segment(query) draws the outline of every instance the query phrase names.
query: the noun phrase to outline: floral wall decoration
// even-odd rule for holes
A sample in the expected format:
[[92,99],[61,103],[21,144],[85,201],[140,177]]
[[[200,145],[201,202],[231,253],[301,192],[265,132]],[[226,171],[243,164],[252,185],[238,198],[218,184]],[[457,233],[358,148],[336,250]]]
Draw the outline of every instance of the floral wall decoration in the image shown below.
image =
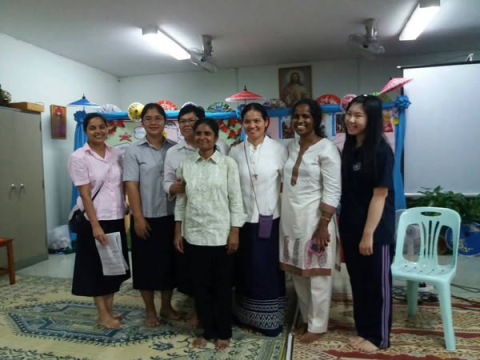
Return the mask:
[[220,138],[228,144],[230,144],[240,139],[240,137],[242,130],[242,123],[239,119],[235,118],[224,120],[219,120],[218,122],[221,134],[220,133]]

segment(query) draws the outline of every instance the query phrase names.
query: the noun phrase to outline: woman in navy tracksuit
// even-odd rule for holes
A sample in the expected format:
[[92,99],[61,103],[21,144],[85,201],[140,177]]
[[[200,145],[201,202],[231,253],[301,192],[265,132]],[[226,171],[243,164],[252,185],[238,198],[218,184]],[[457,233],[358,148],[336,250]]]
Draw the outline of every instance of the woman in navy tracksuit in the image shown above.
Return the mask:
[[392,299],[391,285],[392,281],[390,268],[394,251],[395,209],[394,205],[393,172],[394,157],[392,150],[383,136],[383,123],[382,102],[377,96],[361,95],[352,100],[347,108],[345,117],[346,139],[342,155],[342,189],[340,230],[345,260],[350,278],[352,290],[355,327],[358,335],[348,341],[355,349],[365,352],[373,352],[390,346]]

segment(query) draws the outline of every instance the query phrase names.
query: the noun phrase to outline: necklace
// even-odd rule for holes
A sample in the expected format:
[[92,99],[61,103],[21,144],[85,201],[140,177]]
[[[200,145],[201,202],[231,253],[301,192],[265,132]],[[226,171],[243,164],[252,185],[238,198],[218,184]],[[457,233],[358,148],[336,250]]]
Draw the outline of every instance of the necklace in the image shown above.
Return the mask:
[[[249,153],[247,156],[247,144],[248,140],[244,142],[244,147],[245,157],[247,162],[247,166],[249,170],[249,174],[256,180],[258,180],[258,175],[256,172],[257,167],[259,159],[260,159],[260,154],[263,144],[263,142],[257,145],[257,149],[256,150],[254,146],[254,151],[258,151],[258,153],[256,153],[256,161],[253,165],[252,163],[252,168],[250,166],[249,160],[251,160],[251,151],[249,147]],[[253,175],[252,173],[252,169],[253,167]]]

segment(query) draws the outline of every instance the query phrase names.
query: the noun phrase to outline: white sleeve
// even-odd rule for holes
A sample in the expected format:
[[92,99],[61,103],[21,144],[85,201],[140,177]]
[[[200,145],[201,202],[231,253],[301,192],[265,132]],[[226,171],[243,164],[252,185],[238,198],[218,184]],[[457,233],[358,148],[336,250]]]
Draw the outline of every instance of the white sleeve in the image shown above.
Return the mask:
[[177,177],[176,173],[176,169],[173,167],[172,158],[173,156],[171,151],[168,151],[165,158],[164,171],[164,178],[163,187],[165,192],[167,193],[169,200],[173,200],[174,199],[176,194],[170,194],[169,190],[171,186],[175,181]]

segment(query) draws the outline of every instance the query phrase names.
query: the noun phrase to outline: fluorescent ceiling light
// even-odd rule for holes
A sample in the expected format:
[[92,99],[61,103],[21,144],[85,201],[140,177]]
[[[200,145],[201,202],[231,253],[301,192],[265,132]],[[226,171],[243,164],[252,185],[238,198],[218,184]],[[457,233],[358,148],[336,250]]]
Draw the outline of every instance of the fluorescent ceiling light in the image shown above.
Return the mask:
[[428,25],[438,11],[440,7],[440,0],[420,0],[418,5],[410,17],[401,34],[400,33],[399,41],[404,41],[415,40],[424,30]]
[[190,55],[186,49],[180,45],[175,41],[163,33],[155,26],[148,26],[142,29],[142,34],[147,41],[154,47],[164,52],[178,60],[185,60],[190,58]]

